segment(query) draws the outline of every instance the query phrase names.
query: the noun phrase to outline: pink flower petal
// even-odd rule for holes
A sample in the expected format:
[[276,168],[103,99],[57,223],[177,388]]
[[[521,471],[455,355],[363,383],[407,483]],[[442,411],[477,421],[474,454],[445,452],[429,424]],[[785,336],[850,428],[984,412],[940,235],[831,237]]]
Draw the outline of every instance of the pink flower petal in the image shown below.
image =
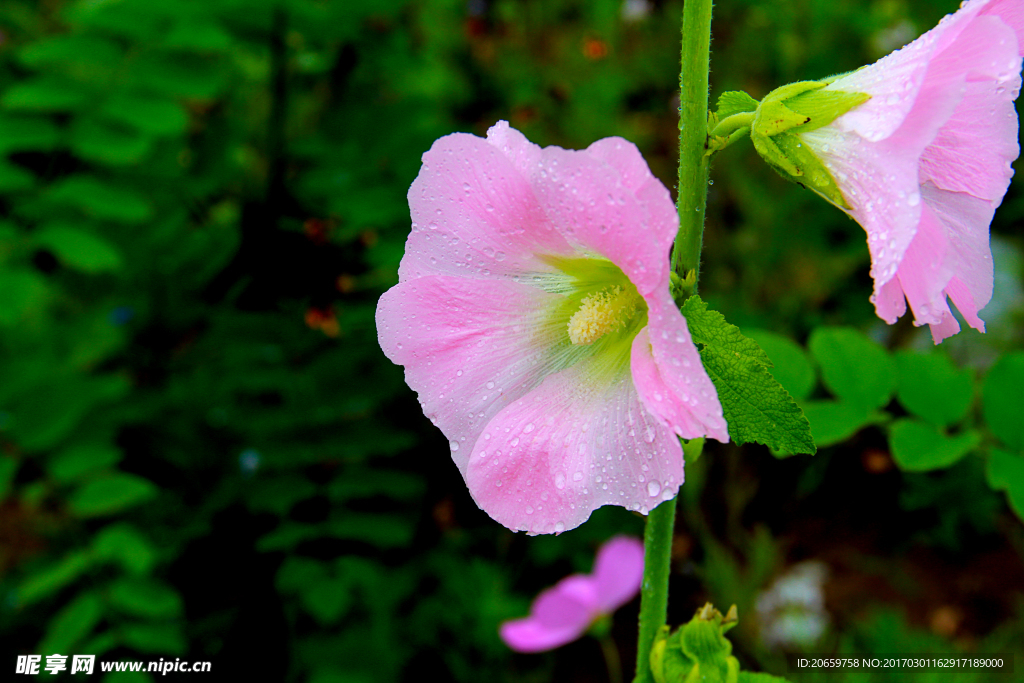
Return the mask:
[[875,289],[872,298],[879,316],[891,324],[906,311],[905,296],[918,324],[929,324],[937,342],[960,329],[946,302],[951,298],[971,325],[983,331],[984,325],[976,313],[992,298],[992,271],[987,233],[994,209],[1001,202],[1013,173],[1010,163],[1019,155],[1017,118],[1013,103],[1019,92],[1024,14],[1020,0],[970,0],[935,28],[900,51],[830,84],[828,89],[869,93],[873,98],[823,128],[800,135],[832,173],[850,207],[850,213],[867,231]]
[[424,412],[449,439],[453,459],[464,473],[471,450],[487,422],[504,407],[536,387],[548,372],[542,359],[562,331],[544,323],[544,311],[560,298],[534,287],[496,279],[480,280],[447,276],[431,276],[400,283],[384,294],[377,305],[376,320],[380,345],[390,360],[406,367],[406,381],[417,393]]
[[454,134],[439,138],[423,157],[423,166],[408,193],[413,225],[399,271],[400,281],[427,275],[452,275],[471,278],[514,277],[525,272],[548,272],[552,268],[537,258],[537,254],[569,254],[572,250],[543,213],[529,181],[513,165],[502,151],[480,138],[465,134]]
[[729,441],[729,435],[715,387],[706,373],[694,373],[692,368],[703,367],[699,353],[692,341],[685,320],[667,292],[656,292],[647,298],[649,321],[648,327],[639,333],[633,343],[631,362],[634,382],[642,402],[647,409],[682,438],[690,439],[706,435],[725,443]]
[[668,247],[678,228],[678,219],[667,223],[664,207],[672,205],[667,193],[656,199],[664,200],[659,210],[656,203],[653,209],[639,199],[624,181],[620,170],[587,152],[548,147],[542,150],[542,157],[533,178],[535,191],[545,213],[561,234],[581,251],[598,254],[614,262],[628,277],[643,296],[668,282]]
[[643,543],[636,538],[625,536],[617,536],[605,543],[597,553],[593,574],[595,580],[598,604],[601,612],[609,614],[630,601],[639,593],[642,582],[644,566],[644,552]]
[[465,475],[470,492],[479,506],[504,526],[532,534],[559,532],[577,527],[599,506],[614,504],[645,513],[662,501],[673,498],[683,480],[682,448],[676,436],[643,408],[627,370],[615,377],[603,377],[593,361],[582,361],[567,369],[548,376],[538,388],[504,408],[488,425],[473,450]]
[[1020,151],[1017,140],[1018,124],[1013,102],[1020,91],[1020,74],[1004,84],[989,80],[967,83],[965,95],[953,114],[922,155],[920,162],[920,183],[930,182],[943,190],[966,193],[999,204],[1009,185],[1013,172],[1011,162],[1018,157]]
[[982,6],[979,15],[997,16],[1015,31],[1017,38],[1019,55],[1024,56],[1024,5],[1018,0],[992,0],[987,2],[983,0],[971,0]]
[[553,587],[542,592],[532,604],[530,617],[506,622],[500,626],[499,634],[510,648],[518,652],[531,653],[552,649],[576,640],[584,634],[599,613],[595,582],[590,576],[574,575],[564,579]]
[[[486,141],[463,133],[447,136],[434,143],[408,195],[414,224],[399,271],[399,284],[382,296],[377,309],[378,336],[385,354],[406,368],[406,381],[417,392],[425,413],[449,439],[452,455],[478,504],[501,524],[532,533],[555,533],[578,526],[600,505],[615,504],[643,512],[675,494],[683,479],[682,450],[669,422],[689,436],[727,436],[716,394],[668,291],[668,254],[678,223],[668,191],[654,178],[634,146],[618,138],[600,141],[584,152],[538,147],[501,121],[490,129]],[[569,326],[579,302],[614,291],[629,298],[634,285],[644,299],[653,330],[671,335],[648,342],[636,377],[652,377],[641,400],[630,369],[630,340],[570,339]],[[614,335],[639,329],[643,307],[628,298],[616,312],[589,311],[588,330]],[[654,417],[649,388],[657,381],[670,401],[684,401],[677,418],[672,410]],[[623,320],[602,320],[601,315],[623,315]]]

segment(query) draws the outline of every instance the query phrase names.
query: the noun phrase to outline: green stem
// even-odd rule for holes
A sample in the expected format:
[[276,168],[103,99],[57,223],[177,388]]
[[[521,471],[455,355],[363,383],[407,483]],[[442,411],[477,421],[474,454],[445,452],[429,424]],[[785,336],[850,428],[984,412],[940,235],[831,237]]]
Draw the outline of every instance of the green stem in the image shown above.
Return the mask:
[[[680,226],[672,254],[673,271],[682,279],[692,282],[691,290],[695,292],[699,270],[708,180],[709,160],[706,154],[708,135],[708,96],[712,0],[686,0],[683,12],[680,87],[680,137],[677,210],[680,218]],[[642,588],[635,683],[653,683],[649,656],[656,635],[667,619],[668,585],[676,504],[675,499],[663,503],[649,513],[645,531],[645,562]]]
[[675,242],[672,259],[673,270],[683,278],[691,270],[699,276],[700,258],[708,180],[709,160],[706,155],[708,116],[708,85],[712,0],[686,0],[683,11],[680,87],[680,129],[677,209],[680,217],[680,228]]
[[644,567],[639,624],[639,634],[635,683],[651,683],[653,679],[650,670],[650,652],[659,628],[667,622],[668,583],[676,506],[676,498],[659,505],[649,513],[646,524],[644,543]]
[[622,668],[617,646],[612,638],[608,634],[598,638],[604,658],[608,675],[609,683],[622,683]]

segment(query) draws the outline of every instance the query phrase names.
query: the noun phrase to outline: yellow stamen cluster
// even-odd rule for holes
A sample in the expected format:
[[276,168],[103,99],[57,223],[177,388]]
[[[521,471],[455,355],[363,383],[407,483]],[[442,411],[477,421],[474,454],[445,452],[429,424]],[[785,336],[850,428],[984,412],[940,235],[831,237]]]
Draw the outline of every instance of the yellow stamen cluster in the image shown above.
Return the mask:
[[580,307],[570,319],[567,326],[568,333],[571,343],[578,345],[591,344],[609,332],[622,328],[637,310],[637,297],[635,292],[625,292],[621,286],[615,286],[602,291],[590,294],[583,299]]

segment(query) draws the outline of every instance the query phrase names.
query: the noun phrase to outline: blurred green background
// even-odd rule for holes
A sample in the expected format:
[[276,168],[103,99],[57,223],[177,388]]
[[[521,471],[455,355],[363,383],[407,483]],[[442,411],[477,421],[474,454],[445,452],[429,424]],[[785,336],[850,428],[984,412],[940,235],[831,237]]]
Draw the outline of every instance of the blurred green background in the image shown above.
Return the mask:
[[[398,681],[607,681],[599,644],[590,637],[543,655],[513,655],[496,637],[499,622],[526,614],[533,595],[572,571],[590,571],[594,549],[614,533],[642,534],[643,518],[618,508],[601,508],[585,526],[557,537],[516,536],[477,510],[448,454],[447,441],[423,416],[410,389],[376,346],[375,301],[394,282],[410,222],[405,195],[432,140],[456,130],[480,134],[503,118],[538,143],[581,149],[600,137],[620,135],[638,144],[656,175],[673,188],[676,162],[679,0],[2,0],[0,16],[0,671],[13,675],[16,654],[92,653],[106,660],[212,660],[206,679],[367,683]],[[701,287],[705,300],[758,339],[776,363],[776,375],[804,405],[821,448],[816,456],[781,457],[760,446],[711,445],[687,470],[674,549],[670,619],[680,624],[707,600],[739,607],[740,625],[730,633],[743,667],[786,674],[783,652],[932,653],[1015,652],[1018,673],[1024,666],[1024,297],[1024,192],[1013,184],[991,230],[998,278],[986,336],[967,330],[938,348],[908,318],[889,328],[873,314],[864,235],[860,227],[820,199],[778,178],[744,142],[715,158]],[[955,0],[720,0],[713,25],[712,94],[742,88],[758,99],[782,83],[850,70],[908,42],[957,7]],[[633,667],[637,601],[617,612],[612,632],[627,668]],[[984,681],[985,674],[920,674],[912,680]],[[833,675],[819,680],[906,680],[905,674]]]

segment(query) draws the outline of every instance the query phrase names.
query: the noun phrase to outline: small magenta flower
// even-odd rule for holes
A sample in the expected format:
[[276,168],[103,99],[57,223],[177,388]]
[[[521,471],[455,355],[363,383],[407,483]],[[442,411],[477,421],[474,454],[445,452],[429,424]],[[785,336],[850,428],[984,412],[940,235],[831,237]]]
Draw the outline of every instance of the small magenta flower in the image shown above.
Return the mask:
[[399,283],[380,298],[376,318],[380,346],[392,361],[405,367],[407,383],[415,390],[425,413],[449,440],[451,453],[478,505],[506,527],[531,533],[560,532],[581,525],[597,507],[611,504],[645,512],[676,494],[684,476],[680,438],[710,437],[729,440],[718,398],[669,289],[669,252],[679,221],[667,189],[653,176],[635,146],[619,137],[600,140],[581,152],[535,145],[501,121],[484,138],[456,133],[435,141],[408,193],[413,225],[399,270]]
[[912,43],[869,66],[831,79],[786,86],[764,98],[751,134],[762,155],[785,176],[809,187],[853,216],[867,232],[874,282],[873,302],[880,317],[891,324],[905,313],[908,301],[917,325],[929,324],[936,343],[961,329],[949,307],[947,296],[972,328],[985,331],[978,313],[992,298],[993,274],[988,228],[1014,174],[1010,164],[1019,155],[1017,116],[1013,105],[1021,86],[1021,40],[1024,29],[1024,0],[971,0]]
[[500,627],[500,636],[509,647],[517,652],[532,653],[553,649],[574,641],[586,633],[595,621],[613,612],[634,598],[640,590],[643,575],[644,557],[643,544],[635,538],[619,536],[608,540],[598,551],[593,573],[589,575],[577,574],[566,577],[554,586],[540,593],[533,603],[528,617],[506,622]]

